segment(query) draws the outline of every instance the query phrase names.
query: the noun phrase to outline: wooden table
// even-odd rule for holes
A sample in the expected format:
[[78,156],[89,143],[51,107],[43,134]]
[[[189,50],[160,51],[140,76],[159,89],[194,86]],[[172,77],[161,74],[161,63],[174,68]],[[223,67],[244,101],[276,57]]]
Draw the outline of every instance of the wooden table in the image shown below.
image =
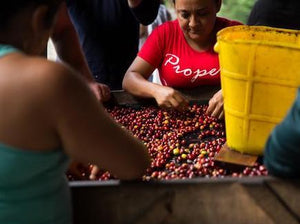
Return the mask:
[[[73,199],[74,224],[179,224],[183,223],[192,224],[211,224],[215,223],[230,224],[257,224],[288,223],[292,224],[300,223],[300,181],[278,179],[271,177],[248,177],[238,178],[227,177],[223,178],[196,178],[188,180],[174,180],[150,182],[131,182],[109,181],[104,182],[94,181],[86,181],[70,182]],[[118,105],[130,104],[156,103],[152,100],[139,99],[123,91],[113,91],[110,103]],[[207,102],[214,93],[218,91],[220,87],[204,87],[200,89],[180,91],[191,100]]]

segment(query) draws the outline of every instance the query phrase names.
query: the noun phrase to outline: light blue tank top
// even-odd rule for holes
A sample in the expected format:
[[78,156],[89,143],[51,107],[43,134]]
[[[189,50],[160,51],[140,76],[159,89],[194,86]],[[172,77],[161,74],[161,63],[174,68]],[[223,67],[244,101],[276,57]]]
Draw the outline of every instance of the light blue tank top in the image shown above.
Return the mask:
[[[17,148],[0,143],[0,223],[7,224],[72,224],[70,191],[66,177],[65,172],[68,166],[68,158],[60,149],[48,151],[35,151]],[[0,57],[12,52],[17,52],[15,48],[5,45],[0,45]]]
[[20,52],[19,50],[9,45],[6,45],[0,44],[0,57],[4,56],[10,53],[16,52]]

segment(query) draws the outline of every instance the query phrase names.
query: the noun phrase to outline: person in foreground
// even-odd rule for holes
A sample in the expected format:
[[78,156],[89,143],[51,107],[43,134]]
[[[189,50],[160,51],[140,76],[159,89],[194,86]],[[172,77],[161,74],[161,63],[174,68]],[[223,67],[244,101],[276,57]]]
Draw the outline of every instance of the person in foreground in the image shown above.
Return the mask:
[[270,136],[267,142],[265,147],[264,158],[264,162],[268,170],[269,174],[281,177],[290,178],[299,178],[300,176],[300,117],[300,89],[298,89],[298,94],[296,99],[293,105],[287,115],[281,123],[275,127]]
[[144,145],[111,119],[89,88],[84,78],[64,64],[52,62],[38,56],[44,51],[56,17],[57,11],[61,4],[61,0],[11,0],[5,2],[5,6],[1,7],[0,34],[0,102],[1,106],[0,115],[0,223],[29,224],[41,223],[46,224],[72,224],[70,192],[65,174],[68,164],[69,157],[84,163],[90,162],[110,171],[120,179],[134,179],[139,177],[143,174],[150,163],[149,156]]
[[[274,128],[266,144],[264,154],[264,162],[268,170],[269,174],[281,177],[291,178],[296,177],[300,177],[300,101],[299,88],[298,90],[298,95],[293,105],[284,120]],[[296,0],[289,0],[285,1],[277,0],[258,0],[252,8],[247,25],[258,25],[269,26],[278,28],[293,29],[300,30],[300,1]]]
[[[166,22],[154,30],[148,38],[135,59],[127,71],[123,80],[123,88],[127,91],[135,95],[143,97],[154,97],[160,107],[171,107],[182,111],[188,104],[187,99],[174,88],[189,88],[200,87],[202,85],[220,85],[220,73],[218,56],[213,50],[216,39],[217,32],[223,28],[235,25],[240,25],[241,23],[223,18],[216,17],[217,12],[220,10],[222,0],[175,0],[174,3],[177,16],[178,19],[170,22]],[[221,89],[213,97],[210,101],[207,113],[218,118],[223,118],[223,99]],[[148,79],[156,67],[158,69],[162,85],[149,82]]]

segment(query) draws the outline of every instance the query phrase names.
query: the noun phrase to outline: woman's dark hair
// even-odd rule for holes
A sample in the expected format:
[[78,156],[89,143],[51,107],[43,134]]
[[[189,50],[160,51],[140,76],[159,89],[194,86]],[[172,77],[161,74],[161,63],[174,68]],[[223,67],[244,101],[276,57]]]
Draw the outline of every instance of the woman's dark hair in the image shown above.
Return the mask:
[[0,13],[0,30],[6,29],[10,19],[23,9],[30,7],[37,7],[43,5],[47,5],[48,9],[47,15],[45,19],[45,26],[50,27],[53,21],[53,19],[60,4],[63,0],[4,0],[5,2],[1,4]]

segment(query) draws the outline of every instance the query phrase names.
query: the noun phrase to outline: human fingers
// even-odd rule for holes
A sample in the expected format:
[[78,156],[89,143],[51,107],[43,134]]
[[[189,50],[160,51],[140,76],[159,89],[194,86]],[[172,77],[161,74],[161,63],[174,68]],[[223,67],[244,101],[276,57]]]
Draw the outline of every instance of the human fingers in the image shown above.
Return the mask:
[[161,103],[160,102],[159,107],[167,109],[169,109],[173,107],[172,105],[173,104],[169,102],[171,101],[165,101]]
[[93,166],[91,170],[90,177],[89,175],[90,180],[95,180],[97,175],[99,171],[99,170],[98,166],[94,165]]
[[211,116],[216,117],[218,118],[223,110],[223,103],[222,105],[219,101],[219,103],[217,103],[212,113],[211,112]]
[[178,110],[179,108],[180,110],[180,102],[178,102],[173,96],[172,99],[171,97],[169,101],[171,106],[171,107]]
[[215,109],[216,105],[216,100],[213,98],[209,100],[208,109],[207,107],[206,113],[207,115],[211,115]]
[[166,96],[163,101],[163,105],[167,108],[173,108],[178,110],[182,110],[187,104],[187,100],[177,91],[173,89],[168,89],[168,94],[166,94]]
[[90,82],[89,85],[89,87],[94,94],[96,96],[97,100],[101,101],[101,90],[100,92],[96,82]]
[[80,163],[75,161],[72,161],[70,164],[67,172],[73,177],[77,180],[82,180],[87,179],[83,175],[85,172],[84,171],[86,167],[82,166],[84,165]]
[[97,84],[97,87],[96,87],[100,97],[99,100],[100,102],[104,102],[104,94],[102,89],[101,84]]
[[102,99],[103,102],[108,101],[110,99],[111,95],[111,94],[110,90],[108,86],[103,84],[99,84],[99,89],[101,89]]
[[155,93],[155,99],[157,102],[158,106],[159,106],[163,108],[168,108],[172,107],[170,100],[173,97],[174,91],[175,90],[169,87],[162,86],[160,87],[159,88],[159,92],[158,90],[156,95]]
[[212,115],[215,110],[216,112],[214,113],[216,113],[220,110],[220,106],[222,109],[223,105],[223,100],[222,89],[219,90],[219,91],[215,93],[211,99],[210,98],[209,103],[206,113],[208,115]]
[[174,95],[175,100],[178,102],[179,105],[178,108],[180,111],[183,111],[187,109],[189,105],[189,103],[188,99],[178,92]]
[[224,108],[219,115],[218,118],[220,120],[224,119]]
[[186,110],[187,110],[188,106],[184,100],[179,100],[179,101],[174,98],[172,98],[171,100],[170,98],[170,102],[172,106],[172,108],[173,108],[177,110],[182,112]]

